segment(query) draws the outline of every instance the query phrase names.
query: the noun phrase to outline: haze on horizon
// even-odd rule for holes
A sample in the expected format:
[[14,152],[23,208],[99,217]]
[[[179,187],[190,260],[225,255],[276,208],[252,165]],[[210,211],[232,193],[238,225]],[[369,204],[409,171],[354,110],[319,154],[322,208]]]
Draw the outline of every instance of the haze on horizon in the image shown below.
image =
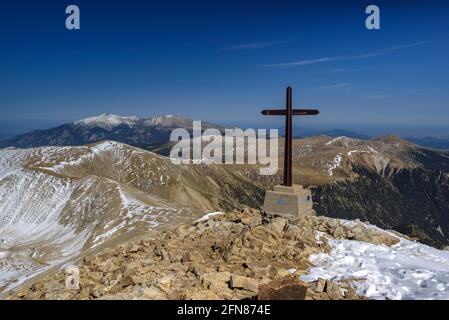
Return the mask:
[[284,105],[285,86],[292,85],[295,106],[319,108],[321,115],[313,119],[299,119],[298,126],[321,129],[344,129],[372,135],[387,133],[418,136],[449,136],[449,78],[448,3],[443,1],[376,1],[381,10],[381,30],[371,32],[364,27],[366,1],[317,1],[311,2],[285,1],[281,4],[277,1],[202,1],[151,3],[144,1],[76,1],[81,11],[81,30],[71,31],[64,29],[66,2],[58,3],[47,0],[36,2],[19,0],[13,3],[3,4],[0,19],[0,39],[5,49],[0,51],[0,139],[34,129],[42,129],[103,113],[149,117],[156,114],[178,114],[194,119],[232,125],[261,127],[279,127],[283,123],[277,118],[260,116],[260,109]]

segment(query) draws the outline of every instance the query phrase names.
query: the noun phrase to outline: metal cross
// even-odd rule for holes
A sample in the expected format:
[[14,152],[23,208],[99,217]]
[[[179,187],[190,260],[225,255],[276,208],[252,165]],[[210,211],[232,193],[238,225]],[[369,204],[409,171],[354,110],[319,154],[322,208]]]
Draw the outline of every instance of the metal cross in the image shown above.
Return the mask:
[[319,111],[315,109],[292,109],[292,88],[287,86],[286,101],[286,109],[263,110],[262,113],[264,115],[285,116],[285,141],[284,164],[284,186],[292,186],[292,116],[296,115],[303,116],[311,115],[315,115],[319,114]]

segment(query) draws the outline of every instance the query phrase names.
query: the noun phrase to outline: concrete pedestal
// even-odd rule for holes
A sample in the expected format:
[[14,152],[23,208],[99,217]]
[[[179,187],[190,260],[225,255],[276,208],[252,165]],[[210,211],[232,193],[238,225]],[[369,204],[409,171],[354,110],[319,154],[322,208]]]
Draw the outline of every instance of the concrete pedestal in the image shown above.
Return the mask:
[[273,215],[284,216],[291,215],[296,217],[300,217],[314,214],[311,191],[302,187],[301,185],[294,185],[290,187],[279,185],[275,186],[273,191],[267,191],[265,196],[263,208],[265,212]]

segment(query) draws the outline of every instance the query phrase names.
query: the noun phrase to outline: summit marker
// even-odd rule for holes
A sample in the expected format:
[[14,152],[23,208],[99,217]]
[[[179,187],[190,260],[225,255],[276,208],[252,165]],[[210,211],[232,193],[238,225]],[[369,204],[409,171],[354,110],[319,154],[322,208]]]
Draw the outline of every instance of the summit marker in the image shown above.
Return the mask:
[[313,214],[313,207],[311,191],[302,187],[301,185],[293,185],[292,180],[292,120],[293,116],[301,116],[318,115],[319,111],[315,109],[292,109],[292,88],[287,86],[286,99],[286,105],[285,109],[269,109],[261,111],[263,115],[276,116],[285,116],[285,139],[284,162],[284,172],[283,185],[278,185],[274,187],[274,191],[267,191],[265,197],[263,209],[268,213],[278,215],[287,215],[300,216]]

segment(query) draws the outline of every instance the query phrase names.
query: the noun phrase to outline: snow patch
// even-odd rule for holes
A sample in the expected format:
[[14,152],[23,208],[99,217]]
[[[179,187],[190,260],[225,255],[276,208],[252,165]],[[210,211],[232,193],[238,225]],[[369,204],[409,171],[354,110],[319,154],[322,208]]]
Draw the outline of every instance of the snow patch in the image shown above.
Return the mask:
[[224,213],[222,212],[211,212],[204,215],[204,216],[199,219],[195,220],[194,223],[201,222],[201,221],[205,221],[212,217],[212,216],[221,215]]
[[338,137],[333,139],[325,143],[325,145],[331,145],[336,142],[340,141],[344,141],[350,139],[345,136],[340,136]]
[[377,245],[360,241],[346,240],[328,240],[331,250],[329,254],[320,253],[312,255],[308,258],[314,266],[309,270],[309,274],[301,277],[301,279],[308,282],[322,278],[338,282],[342,280],[349,281],[359,294],[372,299],[449,299],[449,252],[440,250],[415,242],[400,238],[400,242],[393,246]]
[[342,161],[342,157],[339,153],[328,165],[327,163],[326,170],[329,176],[333,176],[333,172],[336,168],[340,167]]

